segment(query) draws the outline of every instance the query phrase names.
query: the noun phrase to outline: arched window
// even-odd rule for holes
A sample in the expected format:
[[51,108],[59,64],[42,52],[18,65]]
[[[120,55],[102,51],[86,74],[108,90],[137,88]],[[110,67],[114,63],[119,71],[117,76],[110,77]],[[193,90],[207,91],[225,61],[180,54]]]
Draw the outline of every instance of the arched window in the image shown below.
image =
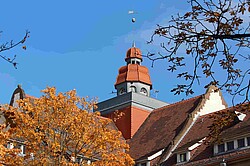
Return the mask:
[[130,88],[132,92],[136,92],[136,87],[135,86],[131,86]]
[[145,88],[141,88],[140,93],[141,93],[147,96],[148,94],[147,90]]
[[121,95],[125,93],[126,93],[125,89],[123,88],[122,87],[119,91],[119,95]]

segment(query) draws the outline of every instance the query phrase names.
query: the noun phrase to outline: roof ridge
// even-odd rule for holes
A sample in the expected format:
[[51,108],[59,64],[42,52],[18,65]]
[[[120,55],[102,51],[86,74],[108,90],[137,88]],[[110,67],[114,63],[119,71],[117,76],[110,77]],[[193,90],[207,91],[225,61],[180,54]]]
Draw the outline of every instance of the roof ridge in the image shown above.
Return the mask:
[[193,99],[197,99],[195,98],[199,99],[197,98],[204,96],[204,94],[200,95],[199,95],[188,99],[176,102],[162,107],[156,109],[151,112],[156,112],[169,107],[171,106],[178,105],[176,104],[187,102]]

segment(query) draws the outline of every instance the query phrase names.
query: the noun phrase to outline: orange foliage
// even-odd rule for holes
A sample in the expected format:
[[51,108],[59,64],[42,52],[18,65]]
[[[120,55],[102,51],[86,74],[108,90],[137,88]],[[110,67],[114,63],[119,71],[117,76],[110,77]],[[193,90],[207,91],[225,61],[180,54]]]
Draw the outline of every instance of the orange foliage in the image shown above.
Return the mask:
[[15,124],[16,127],[12,128],[6,132],[1,131],[0,135],[1,139],[0,146],[7,143],[5,142],[11,138],[21,141],[26,147],[26,152],[25,156],[17,156],[18,152],[12,152],[17,159],[18,163],[13,163],[13,160],[2,160],[11,155],[9,148],[6,152],[0,147],[0,159],[1,163],[6,163],[16,165],[90,165],[97,166],[102,165],[109,166],[128,166],[134,164],[133,160],[126,152],[128,151],[129,147],[126,142],[122,137],[121,132],[117,131],[112,125],[112,121],[108,119],[101,117],[98,112],[92,113],[92,111],[95,106],[95,101],[89,101],[85,98],[77,97],[74,90],[64,93],[56,94],[56,88],[48,88],[43,90],[44,94],[41,98],[35,99],[31,99],[27,98],[19,101],[19,108],[8,107],[3,113],[10,115],[14,113],[14,117],[8,125]]

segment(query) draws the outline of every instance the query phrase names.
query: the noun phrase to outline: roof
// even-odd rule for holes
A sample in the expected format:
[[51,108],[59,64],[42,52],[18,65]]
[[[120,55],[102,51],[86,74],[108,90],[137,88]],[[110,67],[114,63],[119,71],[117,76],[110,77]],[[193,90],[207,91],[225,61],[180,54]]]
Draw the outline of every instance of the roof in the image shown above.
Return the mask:
[[140,160],[145,158],[171,145],[171,141],[176,137],[185,125],[190,113],[192,113],[202,100],[202,95],[196,97],[173,104],[157,109],[152,112],[133,137],[129,142],[130,146],[130,156],[136,160]]
[[129,51],[127,51],[125,60],[132,58],[137,58],[142,60],[142,54],[139,48],[133,47],[131,48],[127,50]]
[[[215,113],[213,113],[201,116],[197,119],[195,123],[189,131],[185,136],[181,142],[177,147],[174,153],[169,159],[165,161],[163,165],[169,166],[170,165],[175,165],[176,163],[176,153],[184,151],[187,151],[188,147],[192,146],[200,140],[208,136],[209,132],[208,126],[209,126],[213,123],[213,119],[209,117]],[[185,163],[185,165],[200,165],[204,164],[207,165],[211,164],[212,165],[216,162],[220,162],[224,157],[224,159],[228,158],[228,160],[233,158],[234,157],[236,158],[241,156],[246,155],[250,156],[250,149],[236,151],[229,153],[217,156],[213,156],[213,145],[210,145],[202,143],[192,151],[192,154],[190,159],[188,163]],[[238,121],[236,118],[237,122],[237,123],[232,126],[225,129],[224,130],[221,134],[221,138],[224,140],[233,139],[238,136],[241,135],[248,134],[249,136],[250,120],[250,113],[247,113],[247,114],[243,121]],[[232,107],[225,109],[219,112],[234,111],[235,107]],[[175,161],[172,159],[175,158]]]
[[[194,166],[210,166],[219,165],[223,160],[224,159],[229,166],[231,161],[234,164],[238,162],[244,162],[244,160],[250,160],[250,148],[246,149],[230,152],[232,153],[228,153],[221,155],[209,157],[207,155],[206,158],[202,160],[198,160],[193,162],[189,162],[184,164],[179,164],[177,165]],[[168,165],[166,164],[166,166],[170,166]]]
[[[229,128],[228,128],[222,132],[222,137],[225,138],[225,139],[234,137],[239,135],[239,134],[243,135],[244,134],[249,134],[250,132],[250,114],[249,110],[246,112],[243,113],[247,115],[246,116],[243,121],[241,121],[235,125]],[[234,108],[232,107],[231,107],[232,109]]]
[[149,73],[147,67],[138,65],[139,64],[129,64],[126,66],[124,66],[119,69],[119,73],[117,77],[115,85],[121,84],[121,83],[129,81],[138,82],[146,83],[147,84],[151,86],[152,86]]
[[21,86],[22,85],[18,85],[16,89],[14,91],[11,98],[10,103],[11,106],[14,106],[16,101],[14,100],[22,99],[26,97],[25,93]]

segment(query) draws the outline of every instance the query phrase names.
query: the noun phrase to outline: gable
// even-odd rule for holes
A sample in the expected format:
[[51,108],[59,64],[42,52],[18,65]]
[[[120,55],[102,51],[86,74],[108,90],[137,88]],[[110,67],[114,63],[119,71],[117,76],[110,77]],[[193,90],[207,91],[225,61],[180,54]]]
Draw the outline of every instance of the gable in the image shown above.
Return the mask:
[[199,114],[200,116],[204,115],[221,110],[226,108],[227,106],[226,102],[225,102],[224,98],[223,98],[220,90],[214,86],[210,86],[207,90],[206,94],[204,95],[204,99],[205,99],[202,107]]

